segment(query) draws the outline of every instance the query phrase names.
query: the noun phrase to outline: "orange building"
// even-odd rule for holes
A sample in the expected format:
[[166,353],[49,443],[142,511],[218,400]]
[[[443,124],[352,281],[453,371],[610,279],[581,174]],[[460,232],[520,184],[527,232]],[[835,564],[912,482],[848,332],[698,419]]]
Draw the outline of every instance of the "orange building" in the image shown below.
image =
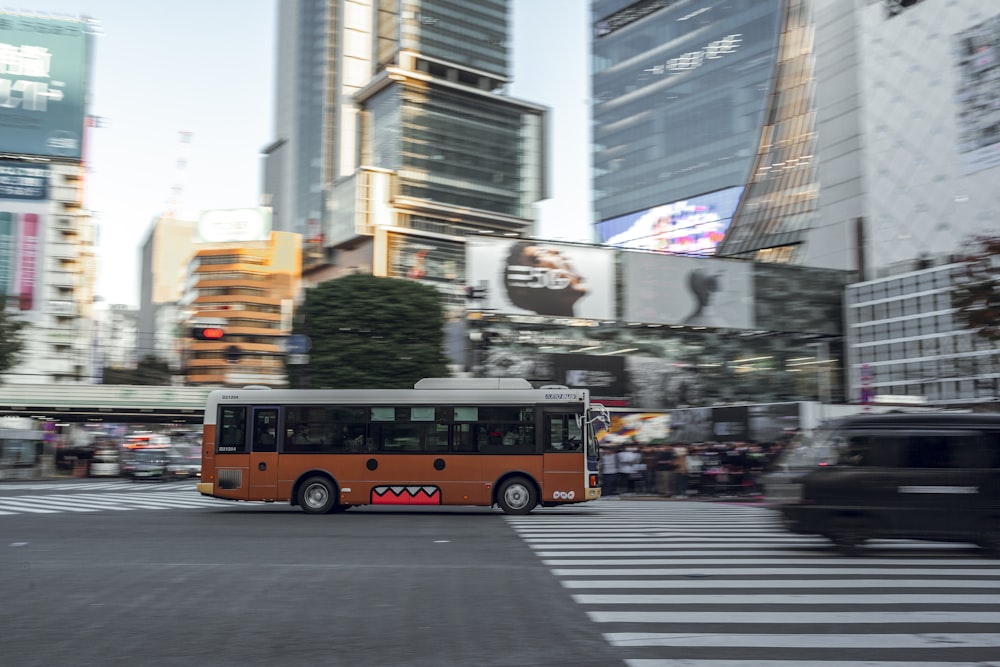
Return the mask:
[[189,265],[180,306],[186,316],[185,325],[189,330],[200,324],[218,325],[226,332],[221,340],[199,340],[187,335],[181,336],[186,348],[183,352],[185,385],[245,386],[252,383],[278,387],[287,385],[284,367],[284,342],[292,327],[292,315],[301,280],[302,252],[301,235],[293,233],[268,231],[262,240],[197,243]]

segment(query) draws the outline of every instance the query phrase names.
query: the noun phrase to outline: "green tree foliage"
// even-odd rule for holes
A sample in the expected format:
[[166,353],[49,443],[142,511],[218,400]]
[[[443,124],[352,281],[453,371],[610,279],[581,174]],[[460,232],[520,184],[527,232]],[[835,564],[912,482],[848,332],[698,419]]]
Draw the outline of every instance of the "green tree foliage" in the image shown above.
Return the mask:
[[443,310],[437,290],[428,285],[412,281],[363,275],[353,275],[326,282],[308,290],[293,332],[308,335],[312,341],[308,364],[286,366],[291,387],[310,388],[411,388],[416,381],[425,377],[444,377],[448,375],[447,360],[443,351]]
[[110,367],[106,367],[103,372],[102,383],[107,384],[144,385],[167,386],[171,385],[171,372],[167,362],[152,355],[146,355],[138,362],[136,369],[126,369]]
[[952,304],[956,309],[955,320],[966,327],[977,331],[979,335],[992,342],[1000,341],[1000,236],[979,236],[969,241],[970,253],[960,259],[965,264],[955,272],[954,279],[955,286],[952,293]]
[[10,312],[0,308],[0,372],[5,372],[17,364],[23,348],[23,342],[21,336],[25,323]]

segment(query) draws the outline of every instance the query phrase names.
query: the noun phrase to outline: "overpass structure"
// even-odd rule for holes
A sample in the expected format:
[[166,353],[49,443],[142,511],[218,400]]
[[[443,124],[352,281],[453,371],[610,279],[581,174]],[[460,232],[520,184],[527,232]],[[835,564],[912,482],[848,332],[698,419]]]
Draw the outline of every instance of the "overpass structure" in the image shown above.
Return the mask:
[[132,385],[8,384],[0,386],[0,416],[17,416],[71,422],[150,423],[170,423],[199,424],[203,421],[204,408],[208,393],[217,387],[195,387]]

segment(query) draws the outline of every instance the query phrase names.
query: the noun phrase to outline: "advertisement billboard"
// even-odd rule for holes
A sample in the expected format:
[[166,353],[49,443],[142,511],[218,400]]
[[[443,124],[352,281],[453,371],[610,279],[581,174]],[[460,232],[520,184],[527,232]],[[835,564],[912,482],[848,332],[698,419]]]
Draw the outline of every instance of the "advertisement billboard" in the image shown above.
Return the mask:
[[464,270],[464,249],[462,244],[452,241],[390,233],[389,237],[390,257],[390,276],[447,283],[455,283]]
[[272,224],[272,210],[263,206],[258,208],[220,209],[205,211],[200,215],[195,232],[195,243],[218,243],[264,241],[269,240]]
[[622,248],[640,249],[694,255],[712,255],[726,234],[745,187],[737,186],[606,220],[597,224],[598,235],[602,243]]
[[479,351],[482,358],[477,373],[484,377],[509,378],[523,378],[538,386],[549,384],[564,385],[573,388],[588,389],[595,399],[621,399],[628,396],[630,388],[629,376],[626,367],[626,357],[614,355],[592,355],[577,353],[544,353],[532,348],[501,343]]
[[86,94],[89,38],[84,21],[0,13],[0,147],[0,151],[8,153],[80,159],[82,152]]
[[633,252],[623,259],[623,299],[625,320],[646,323],[742,329],[754,329],[753,279],[751,262]]
[[47,199],[49,187],[49,170],[47,165],[13,161],[0,161],[0,199],[29,200],[38,201]]
[[960,165],[964,174],[970,174],[981,170],[1000,165],[1000,140],[997,133],[998,114],[1000,114],[1000,87],[996,84],[1000,78],[1000,14],[954,35],[954,49],[958,83],[956,92],[958,117]]
[[615,319],[614,288],[615,284],[614,255],[612,250],[523,240],[488,240],[472,239],[466,245],[466,284],[485,290],[482,307],[504,314],[531,314],[555,317]]

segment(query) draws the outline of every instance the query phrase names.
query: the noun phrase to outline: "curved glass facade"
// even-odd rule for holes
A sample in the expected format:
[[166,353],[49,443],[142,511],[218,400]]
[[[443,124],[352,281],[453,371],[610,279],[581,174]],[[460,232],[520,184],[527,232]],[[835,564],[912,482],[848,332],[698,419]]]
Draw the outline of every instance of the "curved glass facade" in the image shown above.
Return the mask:
[[594,2],[593,85],[595,220],[601,221],[690,197],[746,184],[750,178],[771,97],[785,4],[780,0],[735,0],[731,2],[638,2],[623,8],[620,1]]

